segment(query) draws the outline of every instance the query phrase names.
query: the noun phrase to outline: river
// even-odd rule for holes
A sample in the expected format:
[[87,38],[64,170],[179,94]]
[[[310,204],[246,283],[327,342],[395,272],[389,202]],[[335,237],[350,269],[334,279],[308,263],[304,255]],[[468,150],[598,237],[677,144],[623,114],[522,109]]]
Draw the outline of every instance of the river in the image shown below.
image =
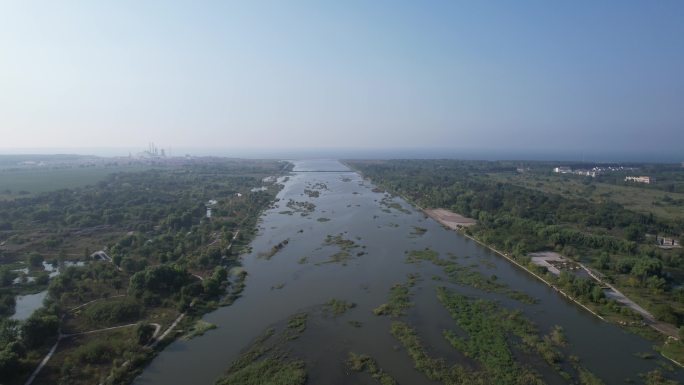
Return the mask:
[[[355,302],[357,306],[338,318],[311,318],[306,334],[294,345],[293,354],[306,360],[310,384],[372,383],[348,375],[343,363],[349,351],[371,354],[381,366],[402,384],[435,384],[414,369],[412,361],[389,332],[390,318],[374,316],[371,310],[386,301],[392,285],[405,281],[407,273],[419,273],[421,278],[415,288],[414,306],[403,319],[413,326],[434,355],[443,357],[451,363],[464,359],[442,338],[442,329],[453,328],[453,321],[436,298],[434,287],[445,284],[430,278],[441,273],[440,269],[428,263],[406,264],[406,251],[429,247],[444,256],[457,254],[459,263],[477,264],[477,269],[488,276],[495,274],[499,280],[538,299],[538,303],[529,305],[514,301],[497,294],[481,292],[468,287],[458,287],[459,292],[497,300],[505,306],[519,309],[544,332],[556,325],[562,326],[569,344],[564,353],[579,356],[582,364],[608,384],[623,383],[628,379],[639,381],[638,374],[652,370],[665,362],[652,348],[653,343],[600,320],[566,300],[551,289],[489,250],[433,221],[398,197],[388,198],[383,192],[373,192],[373,185],[338,162],[332,161],[296,161],[293,173],[278,196],[279,201],[261,216],[258,234],[252,243],[252,252],[243,256],[243,266],[249,273],[243,295],[232,306],[221,308],[205,316],[206,321],[216,324],[218,328],[190,341],[176,340],[156,357],[134,383],[139,385],[212,384],[249,343],[268,327],[299,311],[313,311],[332,297]],[[360,245],[345,263],[324,263],[338,250],[332,245],[325,245],[326,236],[340,234]],[[305,216],[286,207],[289,200],[314,203],[316,208]],[[542,364],[535,363],[548,384],[566,382]],[[290,242],[269,259],[262,255],[286,238]],[[636,355],[651,352],[656,358],[646,360]],[[422,235],[414,234],[416,225],[428,230]],[[320,196],[308,196],[304,190],[319,190]],[[349,320],[359,321],[363,326],[358,328],[349,326]],[[670,374],[681,379],[683,374],[678,370]],[[364,254],[357,257],[356,250],[362,250]]]

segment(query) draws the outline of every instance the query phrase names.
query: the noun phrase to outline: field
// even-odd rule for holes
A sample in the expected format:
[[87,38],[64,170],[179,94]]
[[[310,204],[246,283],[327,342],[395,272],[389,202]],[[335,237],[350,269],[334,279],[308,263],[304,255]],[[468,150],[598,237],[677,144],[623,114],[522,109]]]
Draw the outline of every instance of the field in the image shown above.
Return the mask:
[[[684,193],[675,193],[637,187],[613,185],[591,181],[588,177],[582,179],[575,177],[555,176],[546,176],[531,174],[489,173],[489,177],[496,181],[515,185],[551,194],[558,194],[571,199],[587,199],[594,203],[599,203],[609,201],[617,203],[628,209],[636,212],[650,214],[667,219],[675,219],[684,217],[684,205],[677,202],[684,202]],[[583,180],[592,182],[583,184]]]
[[147,165],[127,165],[122,166],[73,167],[65,168],[32,168],[10,169],[0,169],[0,200],[15,199],[19,197],[25,197],[34,194],[61,189],[81,187],[94,184],[104,179],[112,173],[142,171],[151,167]]

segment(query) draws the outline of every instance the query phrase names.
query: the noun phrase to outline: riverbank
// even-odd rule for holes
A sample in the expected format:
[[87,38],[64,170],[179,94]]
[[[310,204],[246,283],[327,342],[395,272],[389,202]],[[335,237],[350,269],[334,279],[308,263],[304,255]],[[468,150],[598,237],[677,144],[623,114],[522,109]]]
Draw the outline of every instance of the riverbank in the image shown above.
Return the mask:
[[[422,211],[426,216],[435,220],[446,228],[456,231],[462,235],[484,247],[503,257],[514,265],[530,274],[555,291],[601,320],[606,322],[627,328],[629,330],[630,322],[612,319],[608,319],[589,306],[583,303],[578,299],[569,294],[548,279],[535,272],[512,257],[505,253],[467,233],[467,226],[456,226],[452,223],[445,221],[438,215],[434,215],[435,210],[423,208],[411,199],[400,193],[391,189],[387,189],[386,186],[379,185],[393,194],[400,197],[413,206]],[[651,328],[645,330],[655,330],[658,336],[666,337],[664,342],[661,337],[656,337],[656,333],[645,335],[648,338],[660,340],[665,343],[668,340],[677,340],[676,328],[663,328],[660,322],[649,322],[648,319],[643,323]],[[678,366],[682,367],[681,359],[677,360],[670,356],[664,354],[662,347],[659,351],[662,356]],[[365,176],[361,171],[352,167],[365,179],[371,181],[369,177]],[[643,329],[642,331],[634,330],[630,330],[631,332],[644,335]]]

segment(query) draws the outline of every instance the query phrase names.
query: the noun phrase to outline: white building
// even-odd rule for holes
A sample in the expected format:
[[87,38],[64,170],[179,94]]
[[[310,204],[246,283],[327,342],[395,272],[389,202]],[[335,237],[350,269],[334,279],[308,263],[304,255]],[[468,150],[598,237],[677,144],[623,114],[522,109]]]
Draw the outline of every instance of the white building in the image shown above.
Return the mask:
[[626,178],[625,176],[625,181],[629,181],[633,182],[649,184],[655,181],[655,179],[648,176],[627,176]]

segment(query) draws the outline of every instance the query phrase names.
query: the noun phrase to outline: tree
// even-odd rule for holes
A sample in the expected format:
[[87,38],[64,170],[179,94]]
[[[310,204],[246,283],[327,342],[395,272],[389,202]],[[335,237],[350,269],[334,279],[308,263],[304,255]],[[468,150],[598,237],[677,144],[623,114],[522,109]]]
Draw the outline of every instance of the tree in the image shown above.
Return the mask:
[[44,259],[39,253],[35,252],[31,252],[28,256],[27,258],[27,262],[29,266],[34,267],[39,267],[41,266]]
[[36,347],[41,346],[49,339],[57,335],[59,327],[59,320],[57,316],[52,314],[47,314],[41,311],[36,311],[25,321],[21,328],[23,341],[27,347]]
[[153,325],[144,323],[139,323],[136,328],[136,333],[138,340],[139,345],[146,345],[150,340],[154,334],[155,328]]
[[678,325],[679,321],[679,316],[670,305],[666,304],[661,304],[654,307],[653,311],[653,315],[659,320],[665,322],[670,323],[674,325]]
[[603,290],[600,286],[596,285],[597,286],[594,286],[591,292],[591,301],[597,303],[606,296],[605,295],[603,291]]
[[650,276],[660,276],[662,269],[662,263],[659,259],[645,257],[647,258],[639,258],[634,265],[631,270],[631,274],[640,278],[644,280]]
[[643,231],[640,226],[632,224],[625,229],[625,236],[628,240],[637,242],[643,239]]
[[7,268],[1,268],[0,271],[0,286],[8,286],[12,284],[16,276],[16,273]]

